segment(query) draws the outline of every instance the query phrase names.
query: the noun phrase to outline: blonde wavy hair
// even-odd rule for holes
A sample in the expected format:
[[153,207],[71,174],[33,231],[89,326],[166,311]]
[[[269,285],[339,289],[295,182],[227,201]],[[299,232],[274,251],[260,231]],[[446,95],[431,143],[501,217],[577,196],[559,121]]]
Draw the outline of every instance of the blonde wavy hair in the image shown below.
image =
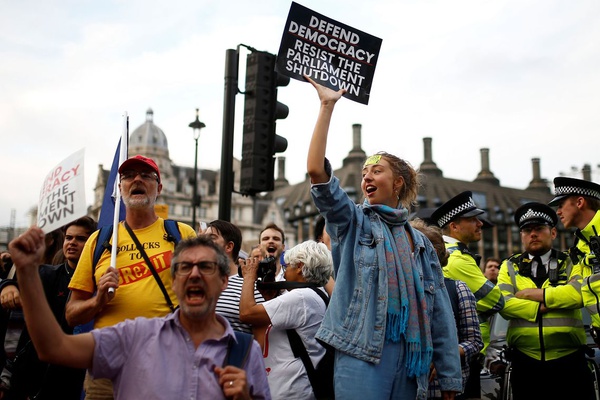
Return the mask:
[[421,185],[421,174],[414,169],[410,163],[392,154],[382,151],[376,153],[376,155],[381,155],[391,166],[395,178],[399,177],[403,178],[404,183],[398,197],[399,200],[404,207],[408,209],[418,204],[417,200],[418,190]]

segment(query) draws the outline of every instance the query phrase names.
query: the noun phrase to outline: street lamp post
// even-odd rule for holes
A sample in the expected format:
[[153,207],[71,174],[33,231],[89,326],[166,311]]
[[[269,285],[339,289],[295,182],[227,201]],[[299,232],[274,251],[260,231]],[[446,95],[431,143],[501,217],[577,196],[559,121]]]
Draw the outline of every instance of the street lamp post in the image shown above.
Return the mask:
[[199,120],[199,110],[200,109],[196,108],[196,119],[187,126],[191,127],[193,130],[193,137],[195,141],[195,147],[194,172],[193,183],[192,206],[192,226],[194,230],[197,230],[196,223],[196,210],[200,203],[197,191],[198,179],[197,180],[198,174],[197,160],[198,158],[198,141],[200,134],[200,130],[206,126],[204,123]]

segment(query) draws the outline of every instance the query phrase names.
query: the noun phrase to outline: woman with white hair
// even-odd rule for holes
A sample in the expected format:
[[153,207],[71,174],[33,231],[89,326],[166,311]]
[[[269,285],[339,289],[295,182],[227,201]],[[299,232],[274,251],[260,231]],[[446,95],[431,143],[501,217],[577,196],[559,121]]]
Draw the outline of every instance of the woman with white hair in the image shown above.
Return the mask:
[[313,241],[307,241],[285,251],[284,277],[287,282],[301,282],[313,287],[303,287],[292,289],[272,299],[257,305],[253,294],[258,262],[249,259],[243,269],[244,280],[240,304],[240,320],[255,325],[267,325],[263,353],[272,399],[315,399],[306,370],[300,358],[294,357],[286,330],[295,330],[301,339],[315,368],[325,354],[325,350],[315,339],[315,335],[324,317],[326,306],[324,301],[314,288],[326,293],[322,288],[331,277],[333,261],[330,252],[324,244]]

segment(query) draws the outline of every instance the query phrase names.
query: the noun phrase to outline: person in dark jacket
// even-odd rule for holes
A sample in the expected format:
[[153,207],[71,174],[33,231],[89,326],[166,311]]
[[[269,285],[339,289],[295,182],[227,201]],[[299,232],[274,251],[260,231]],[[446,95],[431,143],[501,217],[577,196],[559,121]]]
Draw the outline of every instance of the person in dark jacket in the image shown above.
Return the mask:
[[[69,368],[42,362],[38,359],[37,354],[26,328],[22,332],[18,342],[15,359],[4,368],[3,375],[11,374],[9,387],[0,387],[0,398],[21,399],[55,399],[78,400],[81,396],[85,370]],[[68,285],[75,270],[85,244],[88,238],[96,229],[97,223],[91,218],[86,216],[67,224],[64,229],[64,240],[62,249],[66,262],[56,265],[41,265],[39,270],[46,297],[52,311],[64,332],[71,334],[73,330],[66,322],[64,315],[65,306],[69,295]],[[18,290],[18,283],[15,278],[2,281],[1,288],[12,285]]]

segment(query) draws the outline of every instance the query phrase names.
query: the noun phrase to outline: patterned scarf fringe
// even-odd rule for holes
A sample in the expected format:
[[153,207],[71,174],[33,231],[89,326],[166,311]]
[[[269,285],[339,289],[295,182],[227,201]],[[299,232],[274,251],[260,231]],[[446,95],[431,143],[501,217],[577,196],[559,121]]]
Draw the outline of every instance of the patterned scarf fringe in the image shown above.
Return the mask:
[[416,377],[429,372],[433,353],[432,347],[427,347],[424,352],[421,352],[421,344],[419,340],[409,341],[406,337],[406,328],[408,321],[408,307],[403,307],[403,311],[400,315],[388,313],[386,320],[386,339],[390,342],[398,344],[403,336],[405,339],[405,348],[407,372],[409,377]]
[[399,343],[402,336],[405,336],[407,324],[408,324],[408,306],[403,306],[400,314],[397,314],[388,312],[387,314],[386,329],[385,336],[387,340],[393,343]]
[[433,348],[431,347],[426,348],[424,352],[421,349],[421,343],[417,342],[407,343],[407,349],[406,353],[407,361],[407,375],[410,377],[417,377],[427,373],[429,373],[431,360],[433,355]]

